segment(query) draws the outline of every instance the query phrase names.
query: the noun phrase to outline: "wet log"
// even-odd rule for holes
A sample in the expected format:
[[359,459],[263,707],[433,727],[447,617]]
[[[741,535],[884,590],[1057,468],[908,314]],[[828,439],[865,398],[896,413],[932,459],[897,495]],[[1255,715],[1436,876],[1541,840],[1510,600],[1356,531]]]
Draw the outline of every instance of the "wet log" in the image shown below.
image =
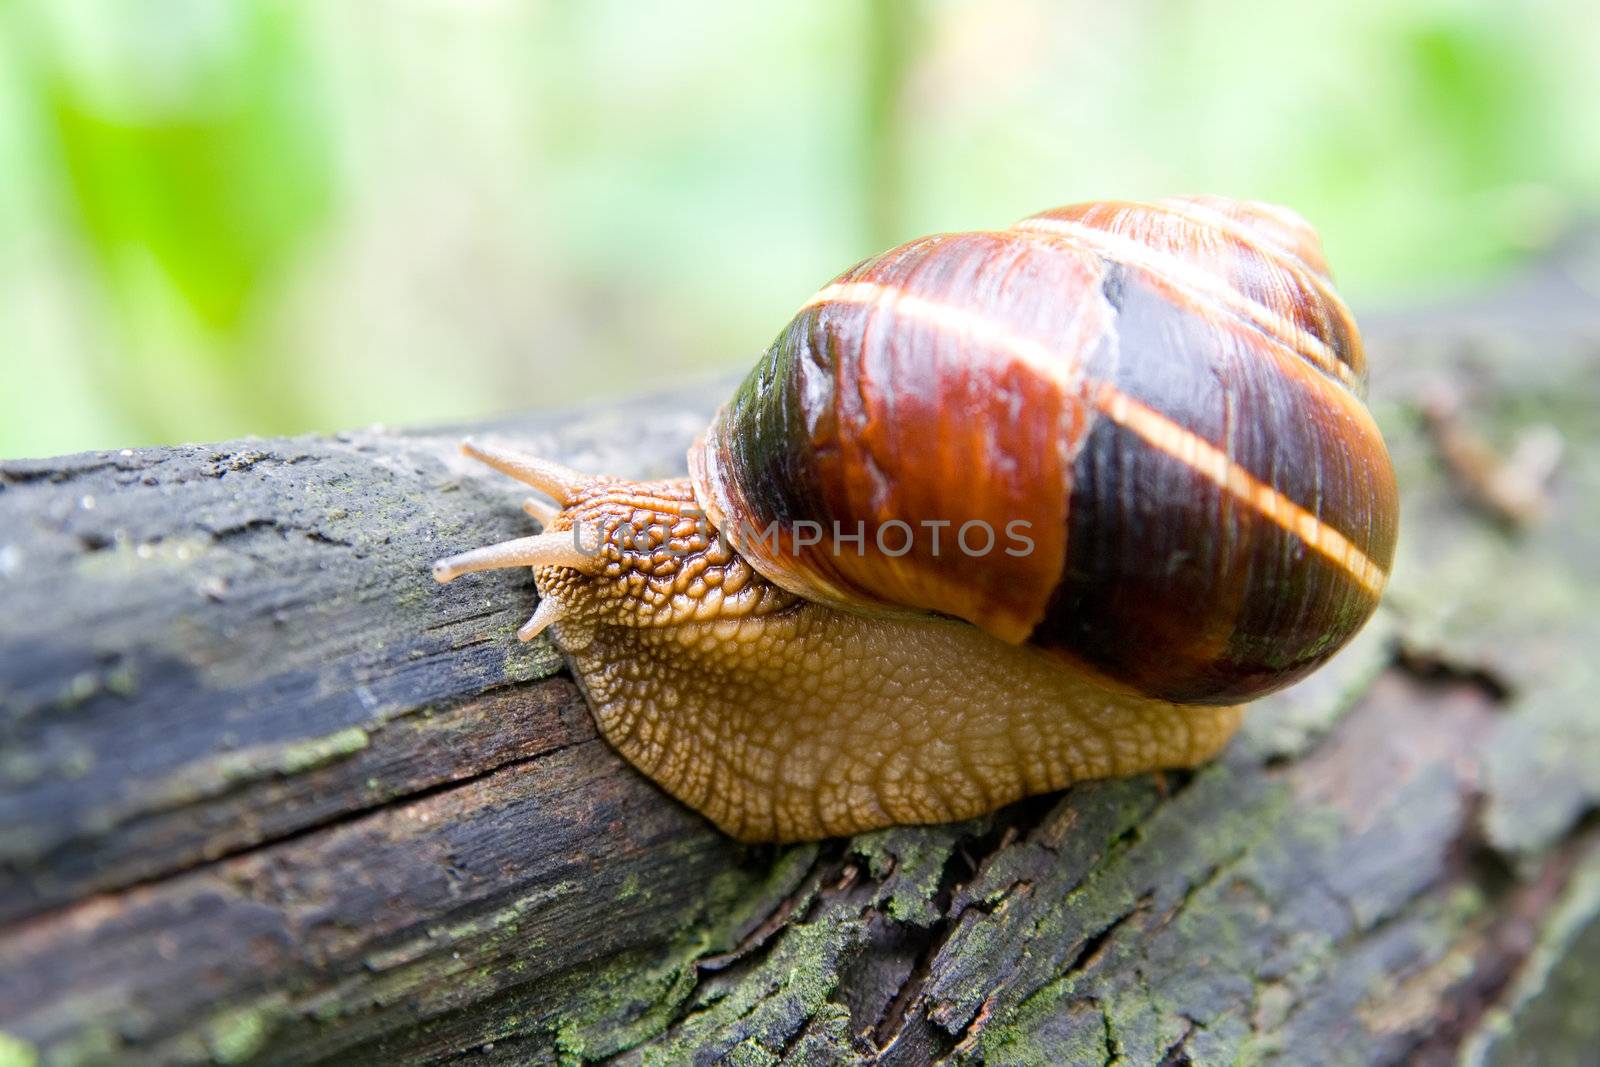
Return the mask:
[[[1402,549],[1386,610],[1325,672],[1257,706],[1224,759],[1197,772],[1085,785],[958,825],[899,829],[788,848],[738,846],[664,795],[607,749],[553,649],[512,639],[536,596],[528,577],[501,573],[436,588],[426,567],[439,554],[526,531],[512,484],[454,455],[459,430],[387,431],[94,453],[0,465],[0,1063],[425,1063],[473,1052],[476,1062],[1005,1063],[1436,1062],[1588,1062],[1596,1045],[1596,969],[1600,956],[1600,713],[1600,555],[1600,310],[1557,264],[1496,298],[1369,322],[1375,409],[1389,436],[1404,489]],[[677,473],[688,441],[727,389],[717,384],[581,412],[513,418],[473,429],[586,468],[646,477]],[[1563,452],[1550,484],[1523,454],[1533,438]],[[1519,478],[1534,508],[1508,514],[1490,484]]]

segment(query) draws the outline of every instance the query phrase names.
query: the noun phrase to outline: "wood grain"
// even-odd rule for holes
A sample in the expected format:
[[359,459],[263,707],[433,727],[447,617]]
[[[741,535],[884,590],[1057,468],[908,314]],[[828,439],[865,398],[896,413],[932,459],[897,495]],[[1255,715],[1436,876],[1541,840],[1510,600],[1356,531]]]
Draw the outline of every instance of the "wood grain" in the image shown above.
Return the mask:
[[[526,531],[512,484],[454,457],[455,430],[245,441],[0,464],[0,1063],[272,1063],[551,1062],[1214,1063],[1246,1057],[1291,1062],[1584,1062],[1600,933],[1600,726],[1591,709],[1597,679],[1600,488],[1600,313],[1555,265],[1498,299],[1368,323],[1375,409],[1393,448],[1402,483],[1401,549],[1386,610],[1327,670],[1258,706],[1224,760],[1197,773],[1091,785],[1022,803],[986,819],[781,849],[738,847],[662,794],[599,742],[582,701],[547,646],[511,638],[534,602],[529,580],[505,573],[434,587],[425,568],[439,554]],[[1420,427],[1420,396],[1442,377],[1461,390],[1478,432],[1503,446],[1533,422],[1555,425],[1567,445],[1545,523],[1513,536],[1472,508]],[[684,449],[731,383],[611,407],[472,428],[587,468],[641,477],[681,473]]]

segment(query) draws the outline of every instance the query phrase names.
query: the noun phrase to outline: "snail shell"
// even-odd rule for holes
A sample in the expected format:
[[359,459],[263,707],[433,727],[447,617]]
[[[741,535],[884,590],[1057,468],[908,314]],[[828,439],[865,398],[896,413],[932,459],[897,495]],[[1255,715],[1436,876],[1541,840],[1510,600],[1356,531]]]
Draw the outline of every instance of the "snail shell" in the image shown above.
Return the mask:
[[[1316,233],[1292,211],[1262,204],[1193,196],[1146,203],[1097,202],[1041,212],[1007,230],[934,235],[864,261],[821,290],[789,323],[689,454],[693,490],[717,529],[744,531],[737,548],[765,578],[807,599],[857,611],[924,611],[962,618],[1006,642],[1026,642],[1135,692],[1174,703],[1244,702],[1302,677],[1343,645],[1373,613],[1393,558],[1399,502],[1384,442],[1364,404],[1365,359],[1354,321],[1332,287]],[[996,532],[1023,521],[1032,550],[970,555],[952,545],[960,526],[979,521]],[[872,534],[893,521],[946,523],[942,545],[926,535],[881,540]],[[818,522],[826,533],[815,545],[795,535],[802,522]],[[866,538],[841,542],[835,534],[865,528]]]

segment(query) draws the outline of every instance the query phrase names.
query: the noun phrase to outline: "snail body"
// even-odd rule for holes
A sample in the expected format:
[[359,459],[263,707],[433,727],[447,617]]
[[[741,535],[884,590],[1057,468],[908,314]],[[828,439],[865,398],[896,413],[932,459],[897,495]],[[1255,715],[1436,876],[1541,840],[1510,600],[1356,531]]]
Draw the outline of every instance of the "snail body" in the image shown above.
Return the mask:
[[439,580],[491,566],[532,566],[542,600],[523,638],[551,627],[611,744],[669,791],[743,840],[791,840],[968,817],[1073,781],[1196,764],[1214,756],[1239,724],[1241,703],[1301,678],[1345,643],[1374,611],[1393,555],[1398,497],[1384,444],[1363,403],[1365,360],[1353,320],[1333,290],[1315,233],[1295,214],[1275,207],[1208,197],[1144,203],[1094,203],[1044,212],[1003,231],[937,235],[896,248],[846,271],[802,308],[689,452],[690,478],[648,484],[585,476],[517,454],[470,444],[467,451],[551,494],[561,507],[529,505],[545,532],[436,564]]

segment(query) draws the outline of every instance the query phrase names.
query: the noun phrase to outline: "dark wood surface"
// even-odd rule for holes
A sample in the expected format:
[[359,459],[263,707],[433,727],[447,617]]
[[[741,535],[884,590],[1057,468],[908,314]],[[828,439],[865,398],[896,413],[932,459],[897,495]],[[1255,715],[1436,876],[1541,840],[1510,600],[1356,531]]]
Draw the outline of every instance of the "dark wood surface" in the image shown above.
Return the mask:
[[[616,1058],[624,1062],[993,1063],[1447,1062],[1593,1062],[1600,965],[1600,651],[1600,311],[1558,263],[1491,299],[1367,321],[1376,411],[1391,441],[1405,497],[1400,558],[1386,608],[1350,649],[1309,682],[1259,704],[1224,759],[1198,772],[1095,784],[1027,801],[983,820],[784,848],[739,847],[666,797],[608,750],[551,647],[512,638],[535,601],[528,577],[497,573],[436,588],[426,567],[437,555],[526,531],[515,485],[454,455],[457,432],[382,431],[0,462],[0,1064],[187,1062],[530,1062]],[[730,387],[724,382],[617,406],[473,428],[585,468],[644,477],[678,473],[686,444]],[[1460,431],[1507,455],[1530,430],[1564,445],[1544,520],[1520,529],[1484,508],[1445,463],[1420,414],[1443,390],[1458,405]]]

